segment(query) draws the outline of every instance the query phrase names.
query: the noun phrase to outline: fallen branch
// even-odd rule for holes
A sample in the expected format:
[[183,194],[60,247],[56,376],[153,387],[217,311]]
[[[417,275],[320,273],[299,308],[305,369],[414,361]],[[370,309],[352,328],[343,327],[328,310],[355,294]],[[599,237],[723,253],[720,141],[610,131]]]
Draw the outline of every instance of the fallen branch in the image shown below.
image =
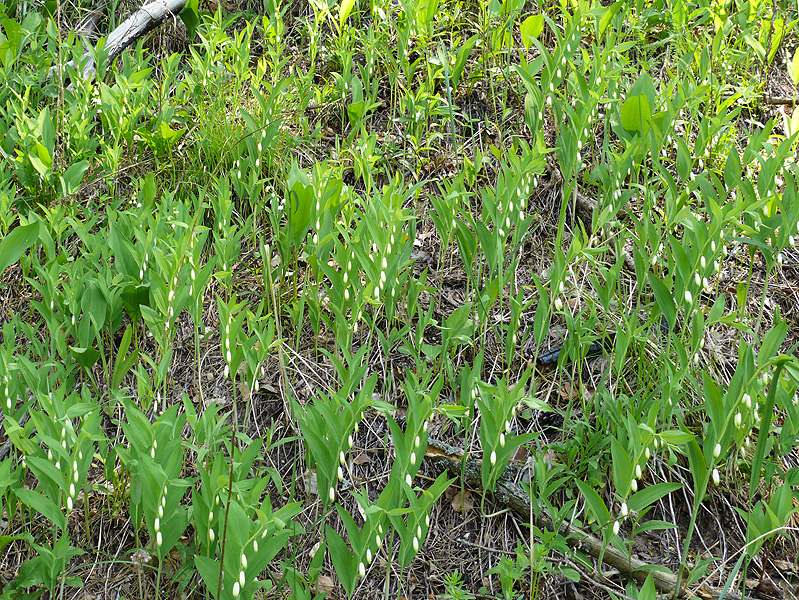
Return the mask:
[[[640,583],[644,582],[648,575],[652,575],[655,586],[659,591],[668,594],[673,594],[677,584],[677,577],[672,573],[652,569],[652,565],[628,556],[614,547],[605,545],[600,539],[565,521],[558,526],[542,506],[537,518],[536,526],[553,531],[558,530],[570,546],[591,556],[616,569],[623,575]],[[463,465],[463,451],[445,443],[430,439],[424,456],[434,464],[442,465],[452,476],[463,477],[463,483],[471,488],[482,488],[481,461],[470,457]],[[492,494],[494,501],[510,508],[525,519],[529,519],[531,502],[528,493],[509,476],[508,470],[499,479]],[[719,590],[708,590],[709,597],[717,598],[721,595]],[[729,592],[725,596],[731,600],[741,597]],[[683,595],[686,590],[681,590],[679,595]]]
[[[168,17],[175,19],[185,6],[188,0],[156,0],[143,6],[112,31],[106,39],[105,48],[109,65],[125,50],[146,34],[157,27]],[[91,52],[86,52],[83,57],[83,65],[82,78],[87,79],[91,78],[96,71],[94,59]],[[71,60],[69,64],[74,65]]]
[[[653,570],[650,565],[636,559],[632,559],[613,547],[604,545],[602,541],[567,522],[563,522],[559,527],[559,533],[565,537],[569,545],[598,559],[630,578],[643,582],[651,573],[658,591],[672,593],[676,586],[676,575]],[[464,484],[473,487],[482,487],[481,461],[468,457],[464,468],[462,451],[441,442],[429,440],[425,457],[435,462],[442,463],[450,474],[460,477],[463,468]],[[494,500],[510,508],[519,515],[529,518],[530,512],[530,498],[526,491],[512,480],[506,472],[497,482],[493,495]],[[545,510],[541,510],[536,525],[540,528],[555,530],[557,526]]]

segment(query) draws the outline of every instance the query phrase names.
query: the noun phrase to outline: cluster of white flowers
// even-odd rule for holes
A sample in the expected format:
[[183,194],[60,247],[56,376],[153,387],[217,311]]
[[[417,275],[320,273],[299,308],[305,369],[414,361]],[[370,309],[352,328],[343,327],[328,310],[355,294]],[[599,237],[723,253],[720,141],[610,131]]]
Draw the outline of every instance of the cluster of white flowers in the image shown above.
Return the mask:
[[244,587],[246,583],[246,570],[248,562],[246,554],[242,553],[240,558],[241,566],[238,579],[234,583],[232,590],[233,597],[238,597],[241,591]]
[[149,260],[149,253],[145,252],[144,260],[140,269],[139,275],[139,279],[143,279],[148,267],[147,268],[147,264]]
[[163,544],[163,539],[161,529],[161,520],[164,515],[164,509],[166,505],[166,495],[168,491],[167,485],[165,484],[163,489],[158,508],[157,516],[154,521],[153,528],[156,534],[156,545],[159,549]]
[[164,325],[165,332],[170,328],[170,322],[174,315],[174,302],[179,281],[178,278],[178,272],[176,272],[172,280],[172,285],[168,293],[167,299],[168,303],[166,319]]
[[565,287],[564,282],[560,281],[558,284],[558,288],[557,295],[553,301],[553,305],[556,311],[562,310],[563,306],[563,302],[560,296],[564,293]]
[[9,378],[7,373],[3,373],[3,393],[6,401],[5,404],[7,409],[10,410],[12,409],[12,403],[9,384]]
[[73,460],[72,469],[72,480],[69,485],[69,491],[67,499],[67,508],[71,511],[74,505],[74,500],[77,494],[76,485],[78,483],[79,479],[78,465],[77,460]]

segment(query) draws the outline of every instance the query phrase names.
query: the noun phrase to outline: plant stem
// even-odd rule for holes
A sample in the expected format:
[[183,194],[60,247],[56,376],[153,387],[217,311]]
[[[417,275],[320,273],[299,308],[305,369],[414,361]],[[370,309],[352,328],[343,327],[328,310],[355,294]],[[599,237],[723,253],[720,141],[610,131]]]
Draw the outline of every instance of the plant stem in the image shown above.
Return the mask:
[[225,511],[225,515],[222,540],[219,574],[218,588],[216,597],[220,599],[223,579],[223,571],[226,547],[227,534],[230,504],[232,499],[232,487],[234,472],[234,460],[236,441],[237,417],[237,410],[236,387],[235,382],[236,374],[232,372],[233,380],[233,422],[231,431],[230,468],[229,472],[228,495]]

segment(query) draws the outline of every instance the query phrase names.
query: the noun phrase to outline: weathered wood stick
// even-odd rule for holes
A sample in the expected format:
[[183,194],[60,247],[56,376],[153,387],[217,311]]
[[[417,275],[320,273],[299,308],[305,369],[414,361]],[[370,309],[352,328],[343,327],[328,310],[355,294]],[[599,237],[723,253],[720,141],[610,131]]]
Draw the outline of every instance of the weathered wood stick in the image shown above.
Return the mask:
[[[602,541],[565,521],[557,527],[549,514],[541,507],[536,523],[538,527],[561,532],[569,545],[591,556],[616,569],[624,575],[641,583],[651,574],[657,589],[662,592],[673,593],[676,586],[676,578],[674,574],[652,569],[651,565],[627,556],[614,547],[604,545]],[[429,440],[425,456],[428,460],[441,465],[453,476],[461,477],[463,468],[464,484],[476,488],[482,488],[481,461],[468,457],[464,467],[462,451],[439,441]],[[530,516],[530,497],[522,487],[515,483],[507,471],[499,479],[493,494],[495,501],[508,507],[527,520]]]
[[[126,49],[146,34],[161,24],[167,17],[176,18],[186,5],[187,0],[155,0],[144,5],[111,32],[106,39],[105,48],[108,54],[108,60],[109,64]],[[97,70],[91,53],[87,52],[83,57],[84,64],[82,73],[83,79],[89,79]]]

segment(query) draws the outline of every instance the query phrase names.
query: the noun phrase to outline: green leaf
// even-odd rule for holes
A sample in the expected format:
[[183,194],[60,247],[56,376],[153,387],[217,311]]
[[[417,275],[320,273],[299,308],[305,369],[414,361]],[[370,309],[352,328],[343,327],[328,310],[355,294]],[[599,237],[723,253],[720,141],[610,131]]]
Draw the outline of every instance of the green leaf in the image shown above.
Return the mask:
[[355,4],[355,0],[342,0],[341,4],[339,8],[339,30],[343,29],[344,24],[353,10]]
[[675,137],[676,147],[676,152],[678,175],[684,181],[688,181],[693,164],[691,152],[684,140],[680,137]]
[[294,163],[289,171],[288,182],[289,194],[286,203],[288,226],[287,236],[290,245],[299,246],[305,237],[311,226],[311,213],[314,202],[314,191],[308,175]]
[[770,47],[767,60],[769,64],[773,61],[773,59],[781,45],[782,39],[785,32],[785,23],[783,18],[779,17],[771,20],[771,33],[769,37],[769,41]]
[[603,526],[610,522],[611,518],[609,511],[604,502],[594,489],[584,482],[575,478],[575,483],[585,498],[589,507],[594,514],[599,524]]
[[633,463],[626,449],[622,447],[618,440],[614,437],[611,437],[611,450],[614,484],[617,490],[621,495],[625,496],[629,490],[634,473],[633,468]]
[[544,24],[543,15],[532,15],[528,17],[521,23],[520,28],[523,44],[526,50],[529,50],[532,44],[532,40],[537,39],[542,34]]
[[657,600],[657,591],[654,583],[654,579],[651,572],[647,577],[637,597],[640,600]]
[[695,436],[689,432],[678,430],[668,430],[660,433],[659,436],[664,443],[676,446],[686,444],[695,439]]
[[[762,474],[761,472],[764,459],[772,441],[771,436],[767,435],[760,435],[758,438],[755,454],[752,461],[749,497],[750,495],[750,502],[758,491],[759,484]],[[774,408],[776,397],[776,391],[781,386],[780,377],[785,363],[781,362],[777,362],[771,381],[769,391],[764,405],[762,408],[762,419],[758,430],[768,432],[774,415]]]
[[186,4],[179,14],[186,27],[189,39],[193,39],[200,21],[199,14],[199,0],[186,0]]
[[141,307],[150,305],[150,284],[138,285],[131,284],[125,287],[120,296],[125,310],[134,322],[138,321],[141,317]]
[[31,534],[27,532],[23,532],[17,535],[0,535],[0,551],[4,550],[6,546],[15,541],[26,541],[29,543],[33,543],[33,538]]
[[744,34],[743,39],[756,53],[761,61],[764,61],[766,57],[766,52],[764,48],[760,42],[752,37],[750,34]]
[[344,540],[329,524],[326,528],[326,537],[329,553],[335,569],[341,583],[350,598],[356,586],[358,573],[355,563],[357,559],[351,552]]
[[89,166],[88,160],[83,160],[74,164],[65,172],[60,177],[61,186],[62,188],[61,193],[65,196],[75,193],[78,189],[85,173]]
[[427,30],[434,17],[438,11],[439,0],[419,0],[416,4],[416,25],[423,29]]
[[[49,169],[52,165],[52,158],[54,153],[55,143],[55,129],[54,122],[48,107],[47,107],[39,113],[38,122],[41,129],[41,137],[43,146],[40,148],[38,143],[36,148],[39,148],[40,156],[47,164]],[[40,154],[43,148],[46,152],[47,160]]]
[[647,275],[659,308],[666,319],[670,330],[674,328],[677,316],[677,308],[672,294],[665,284],[653,273],[650,270]]
[[27,506],[33,509],[45,517],[62,530],[66,528],[66,519],[56,504],[51,500],[40,493],[33,490],[23,488],[15,490],[15,495]]
[[786,372],[792,380],[793,385],[799,387],[799,366],[795,357],[783,362]]
[[133,246],[120,230],[117,224],[117,220],[112,214],[109,215],[108,244],[113,252],[114,260],[114,266],[119,273],[134,279],[138,279],[140,268],[133,255],[134,251]]
[[725,184],[729,190],[735,189],[741,181],[741,175],[742,169],[739,156],[737,150],[732,149],[729,153],[725,166],[723,175]]
[[153,173],[150,172],[145,175],[139,197],[139,201],[142,205],[142,207],[148,210],[154,208],[155,201],[157,193],[157,184]]
[[643,94],[647,97],[649,107],[652,108],[656,106],[657,91],[655,88],[654,82],[647,72],[643,72],[636,80],[627,93],[627,97]]
[[180,138],[186,133],[186,129],[173,130],[164,120],[160,124],[160,134],[164,143],[163,147],[159,145],[159,154],[163,155],[168,154]]
[[788,332],[788,325],[786,321],[782,319],[778,308],[774,317],[774,323],[772,327],[765,335],[762,344],[758,353],[758,364],[763,365],[772,358],[778,351]]
[[133,330],[131,325],[128,325],[124,333],[118,349],[116,360],[114,364],[111,385],[112,389],[118,389],[126,375],[138,359],[138,351],[135,347],[132,352],[128,355],[128,351],[131,343]]
[[362,118],[365,114],[364,107],[365,101],[361,100],[362,101],[350,103],[347,108],[348,119],[351,126],[356,127],[360,122]]
[[108,305],[105,297],[96,280],[90,280],[86,282],[84,292],[81,298],[81,308],[85,315],[88,315],[94,324],[97,330],[101,330],[105,323]]
[[598,37],[602,36],[610,21],[616,14],[623,4],[622,0],[619,0],[613,4],[608,7],[602,15],[599,21],[598,28]]
[[218,562],[208,557],[198,555],[194,557],[194,563],[197,570],[204,582],[207,590],[211,591],[215,598],[219,587],[219,572],[220,568]]
[[84,347],[68,346],[75,360],[84,368],[88,370],[99,360],[100,354],[98,350],[92,347]]
[[664,496],[683,487],[682,483],[657,483],[637,492],[631,496],[627,502],[630,509],[634,512],[640,513],[646,508]]
[[693,478],[695,499],[693,501],[697,504],[704,499],[707,487],[708,479],[708,470],[705,456],[697,440],[693,438],[686,446],[690,469]]
[[458,52],[457,58],[450,75],[452,88],[455,88],[459,81],[462,72],[470,55],[472,50],[478,39],[478,35],[476,34],[464,42],[464,43]]
[[745,559],[749,556],[747,552],[742,552],[740,556],[729,575],[726,583],[719,596],[721,599],[725,598],[731,587],[738,579],[737,577],[740,570]]
[[655,519],[651,519],[639,525],[635,529],[635,534],[638,535],[647,531],[676,529],[677,525],[669,522]]
[[29,223],[31,224],[18,226],[0,241],[0,275],[11,265],[17,262],[20,258],[38,238],[39,223]]
[[788,72],[791,80],[794,86],[799,85],[799,48],[797,48],[792,60],[788,65]]
[[52,159],[47,149],[42,144],[37,142],[35,146],[36,154],[32,153],[28,155],[32,164],[38,173],[43,176],[48,174],[52,165]]
[[652,119],[650,104],[645,93],[626,98],[620,112],[620,118],[622,126],[629,131],[637,131],[645,135],[649,129],[649,125]]

